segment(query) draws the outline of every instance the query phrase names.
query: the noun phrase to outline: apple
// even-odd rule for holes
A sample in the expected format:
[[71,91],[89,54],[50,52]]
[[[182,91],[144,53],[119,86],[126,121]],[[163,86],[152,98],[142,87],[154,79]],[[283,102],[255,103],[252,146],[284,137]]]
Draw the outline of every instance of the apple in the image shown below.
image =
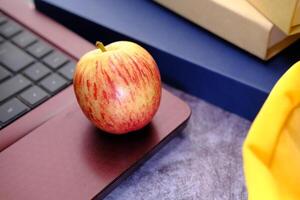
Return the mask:
[[74,74],[73,84],[76,97],[80,107],[88,119],[98,128],[106,132],[114,134],[123,134],[141,129],[149,123],[158,109],[161,97],[161,80],[159,71],[156,63],[152,56],[143,48],[135,43],[127,41],[118,41],[105,46],[100,42],[96,43],[97,48],[87,53],[81,57],[77,64]]

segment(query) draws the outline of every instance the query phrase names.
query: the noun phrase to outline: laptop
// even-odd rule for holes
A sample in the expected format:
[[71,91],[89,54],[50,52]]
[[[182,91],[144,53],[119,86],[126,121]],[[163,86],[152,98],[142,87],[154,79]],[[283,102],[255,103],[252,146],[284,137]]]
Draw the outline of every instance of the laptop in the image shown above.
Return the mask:
[[139,131],[121,136],[108,135],[102,132],[89,122],[80,109],[75,98],[72,85],[72,79],[77,60],[86,52],[96,47],[69,30],[35,10],[33,5],[27,1],[13,0],[1,0],[0,27],[0,199],[101,199],[106,195],[126,177],[171,139],[175,134],[183,128],[190,116],[191,111],[188,105],[178,98],[163,89],[161,103],[158,111],[149,125]]

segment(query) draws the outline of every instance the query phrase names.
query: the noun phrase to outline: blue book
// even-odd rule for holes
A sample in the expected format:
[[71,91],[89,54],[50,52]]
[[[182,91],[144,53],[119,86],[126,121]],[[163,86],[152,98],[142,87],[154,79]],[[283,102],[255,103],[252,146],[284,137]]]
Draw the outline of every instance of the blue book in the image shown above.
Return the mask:
[[291,65],[300,59],[300,41],[295,43],[268,61],[263,61],[255,57],[180,17],[151,1],[133,0],[129,1],[117,0],[106,1],[102,0],[35,0],[36,8],[40,11],[53,18],[85,38],[94,43],[99,40],[107,44],[119,40],[130,40],[138,43],[145,47],[153,56],[157,62],[162,76],[163,81],[185,91],[250,120],[253,120],[276,82]]

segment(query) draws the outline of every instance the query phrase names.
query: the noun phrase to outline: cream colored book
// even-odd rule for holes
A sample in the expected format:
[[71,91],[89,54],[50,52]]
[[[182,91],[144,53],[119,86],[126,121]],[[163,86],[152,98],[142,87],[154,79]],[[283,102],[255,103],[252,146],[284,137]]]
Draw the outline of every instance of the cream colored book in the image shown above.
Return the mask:
[[299,33],[300,33],[300,0],[247,0],[255,7],[273,23],[277,26],[288,35]]
[[284,32],[279,29],[258,11],[246,0],[155,0],[155,1],[200,26],[208,30],[241,48],[262,59],[266,60],[272,57],[296,40],[300,38],[300,35],[287,36]]

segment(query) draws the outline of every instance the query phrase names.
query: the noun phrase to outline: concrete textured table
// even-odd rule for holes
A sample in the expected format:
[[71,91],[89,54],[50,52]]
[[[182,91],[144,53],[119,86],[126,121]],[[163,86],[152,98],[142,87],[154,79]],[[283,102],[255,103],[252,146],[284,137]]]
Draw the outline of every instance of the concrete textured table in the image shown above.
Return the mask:
[[192,109],[192,115],[187,126],[183,131],[136,171],[124,181],[105,198],[105,200],[126,200],[137,199],[150,200],[154,199],[175,200],[188,200],[193,199],[202,200],[221,200],[228,199],[232,200],[236,199],[240,200],[247,199],[247,193],[244,182],[242,159],[242,145],[251,124],[252,123],[238,116],[221,109],[202,100],[166,85],[164,87],[187,102]]

